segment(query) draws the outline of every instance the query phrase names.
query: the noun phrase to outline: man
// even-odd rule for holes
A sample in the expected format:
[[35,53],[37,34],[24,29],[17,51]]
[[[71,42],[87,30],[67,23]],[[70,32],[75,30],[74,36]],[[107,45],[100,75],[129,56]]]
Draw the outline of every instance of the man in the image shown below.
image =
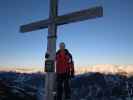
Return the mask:
[[57,51],[56,56],[56,65],[57,81],[57,100],[62,100],[63,92],[64,94],[65,100],[66,100],[70,99],[71,95],[70,95],[71,93],[70,84],[69,82],[72,77],[74,77],[74,66],[72,58],[72,56],[69,52],[65,47],[65,45],[62,41],[62,43],[60,43],[59,48],[61,48]]

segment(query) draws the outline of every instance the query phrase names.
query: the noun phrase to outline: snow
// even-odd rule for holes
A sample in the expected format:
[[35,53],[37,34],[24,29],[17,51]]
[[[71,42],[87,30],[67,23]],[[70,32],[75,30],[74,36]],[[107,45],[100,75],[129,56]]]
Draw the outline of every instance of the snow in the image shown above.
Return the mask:
[[[133,77],[131,75],[130,77],[114,74],[106,74],[95,72],[90,72],[81,75],[77,75],[76,77],[72,79],[71,83],[72,95],[72,99],[70,100],[126,100],[127,98],[130,100],[129,98],[132,98],[131,100],[133,99]],[[1,73],[0,74],[0,92],[4,93],[6,100],[12,100],[10,99],[17,100],[44,100],[45,93],[44,88],[45,83],[44,81],[45,75],[40,73],[29,74],[9,72],[3,72]],[[0,95],[0,100],[4,100],[2,98]]]

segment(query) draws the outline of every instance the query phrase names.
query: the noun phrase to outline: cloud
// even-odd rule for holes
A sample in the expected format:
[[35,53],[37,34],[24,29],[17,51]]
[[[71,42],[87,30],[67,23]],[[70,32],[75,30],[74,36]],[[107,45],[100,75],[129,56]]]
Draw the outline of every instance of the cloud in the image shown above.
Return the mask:
[[0,67],[0,71],[14,71],[24,73],[30,73],[39,72],[43,72],[43,67],[24,67],[20,66],[22,67],[19,66],[17,67]]

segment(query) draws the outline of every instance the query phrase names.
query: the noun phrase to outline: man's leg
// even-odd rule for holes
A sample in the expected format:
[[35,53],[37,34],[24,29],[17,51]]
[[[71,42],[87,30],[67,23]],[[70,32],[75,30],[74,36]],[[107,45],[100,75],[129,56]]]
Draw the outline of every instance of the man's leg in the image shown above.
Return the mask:
[[57,75],[57,100],[62,100],[62,96],[63,92],[62,94],[63,90],[63,82],[62,75],[58,74],[60,75]]
[[67,76],[64,81],[64,89],[65,99],[70,99],[71,97],[71,91],[70,84],[70,80]]

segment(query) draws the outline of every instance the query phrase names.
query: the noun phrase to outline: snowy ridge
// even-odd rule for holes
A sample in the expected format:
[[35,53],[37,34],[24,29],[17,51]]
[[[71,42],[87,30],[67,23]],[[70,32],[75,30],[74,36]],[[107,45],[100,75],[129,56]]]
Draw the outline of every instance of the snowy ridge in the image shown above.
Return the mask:
[[[132,100],[133,98],[133,76],[127,77],[122,75],[114,74],[105,74],[97,72],[89,72],[89,73],[78,75],[74,78],[72,79],[71,83],[72,95],[72,99],[70,100],[128,100],[127,98],[131,98],[129,100]],[[45,82],[45,74],[39,73],[29,74],[10,72],[0,72],[0,100],[30,100],[43,100],[45,94],[44,90]]]
[[97,64],[99,65],[95,65],[87,67],[77,67],[76,70],[76,74],[81,74],[89,72],[98,72],[106,74],[122,74],[129,75],[127,76],[133,75],[133,65],[120,65],[106,64]]

